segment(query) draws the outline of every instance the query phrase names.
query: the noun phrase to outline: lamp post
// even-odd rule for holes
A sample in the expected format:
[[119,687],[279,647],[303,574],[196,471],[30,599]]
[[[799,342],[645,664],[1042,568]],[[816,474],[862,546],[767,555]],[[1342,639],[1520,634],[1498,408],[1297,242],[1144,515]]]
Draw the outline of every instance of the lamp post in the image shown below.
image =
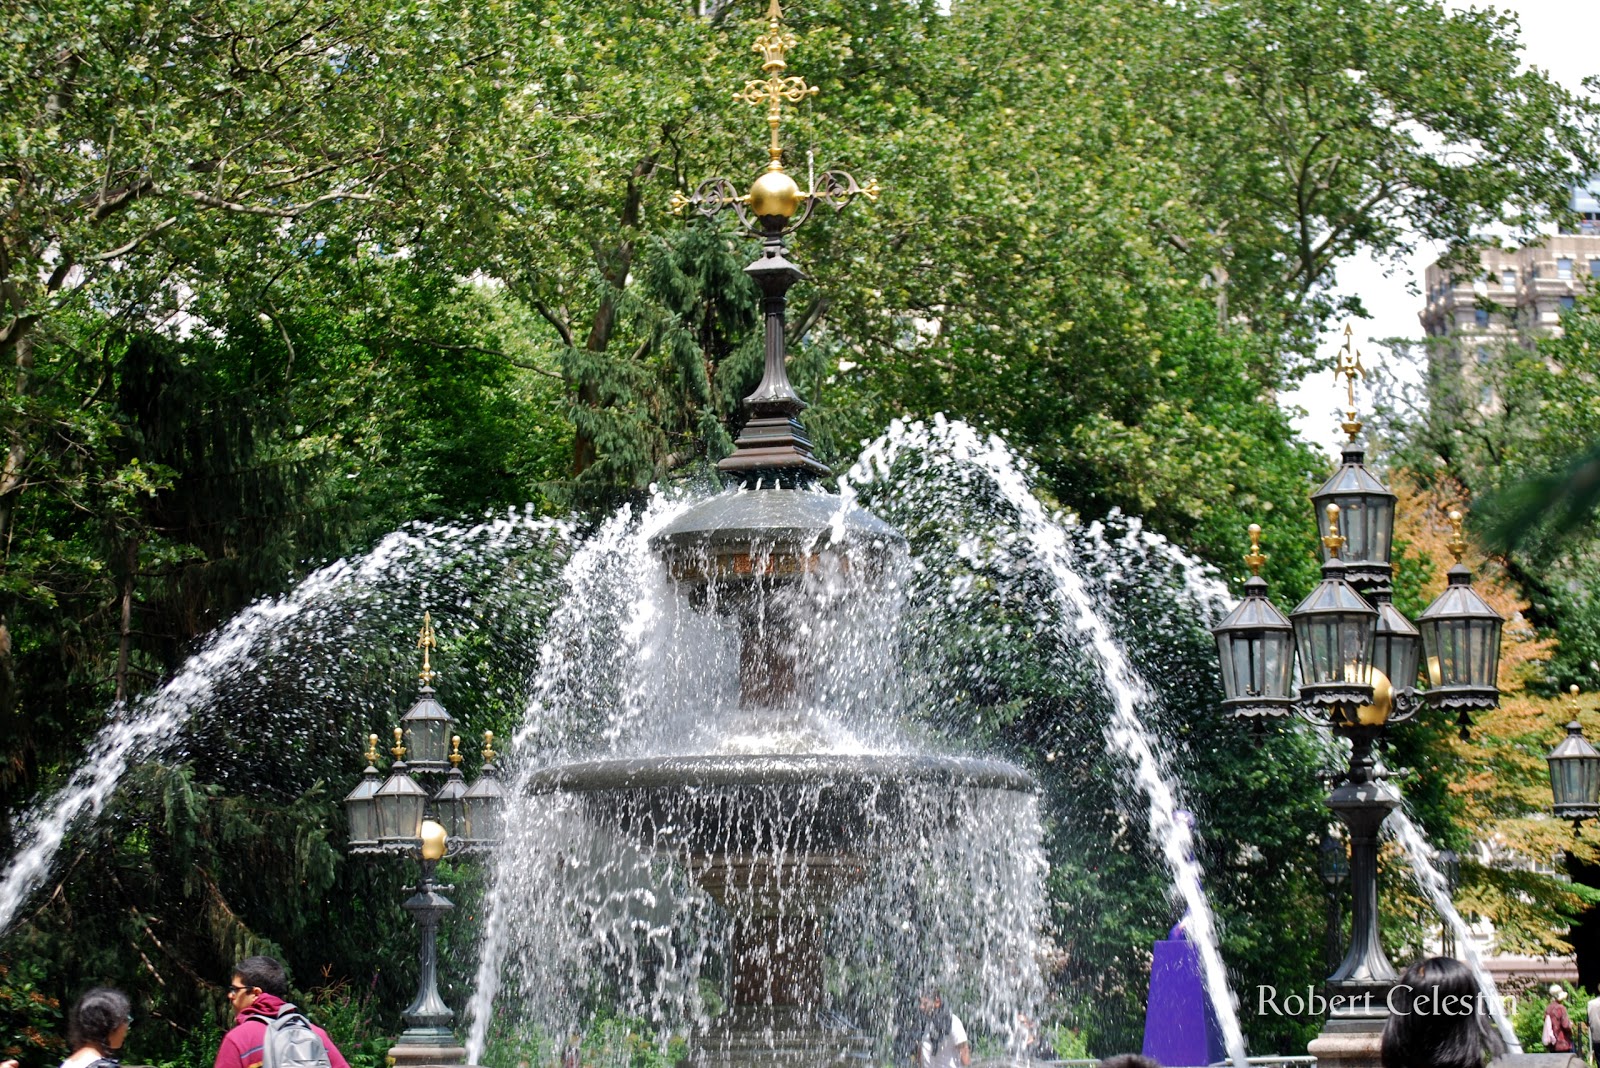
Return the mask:
[[[1348,328],[1335,373],[1345,378],[1349,408],[1342,426],[1348,436],[1339,469],[1313,496],[1323,555],[1322,580],[1287,618],[1268,601],[1259,525],[1249,527],[1251,549],[1244,559],[1252,574],[1241,602],[1215,630],[1225,691],[1224,712],[1259,725],[1294,714],[1326,726],[1350,744],[1350,757],[1327,802],[1348,829],[1352,914],[1350,946],[1326,982],[1337,1006],[1309,1050],[1321,1061],[1345,1065],[1376,1065],[1388,990],[1398,976],[1381,947],[1376,875],[1379,829],[1400,800],[1374,758],[1374,745],[1390,725],[1410,719],[1425,707],[1454,713],[1465,738],[1474,711],[1496,707],[1498,653],[1503,620],[1471,587],[1472,572],[1460,562],[1466,550],[1459,511],[1449,513],[1454,532],[1449,546],[1456,558],[1447,587],[1413,626],[1392,604],[1392,550],[1395,496],[1365,465],[1353,383],[1365,374]],[[1425,653],[1431,686],[1419,690],[1419,666]],[[1291,675],[1297,666],[1300,686],[1295,691]]]
[[[378,734],[368,735],[367,768],[344,800],[349,828],[348,849],[352,855],[373,854],[418,857],[422,869],[415,890],[402,905],[413,917],[419,930],[418,984],[415,996],[402,1015],[407,1027],[389,1053],[390,1063],[400,1067],[463,1063],[466,1055],[452,1031],[453,1014],[438,992],[438,924],[454,907],[435,878],[437,863],[445,857],[488,850],[498,842],[504,798],[493,764],[493,732],[484,732],[483,765],[479,778],[469,786],[461,770],[460,737],[452,734],[453,721],[435,696],[431,655],[437,644],[430,614],[426,612],[417,645],[424,651],[418,699],[393,730],[392,762],[386,779],[378,769]],[[445,781],[435,791],[418,782],[417,776],[441,776]]]

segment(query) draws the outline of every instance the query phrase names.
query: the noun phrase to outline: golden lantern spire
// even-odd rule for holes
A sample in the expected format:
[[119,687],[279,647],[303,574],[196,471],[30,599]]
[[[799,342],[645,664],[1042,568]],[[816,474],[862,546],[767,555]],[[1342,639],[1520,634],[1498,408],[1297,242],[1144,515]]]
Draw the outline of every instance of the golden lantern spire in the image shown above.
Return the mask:
[[407,750],[404,744],[404,729],[396,726],[393,730],[394,745],[390,749],[391,753],[397,761],[403,761],[405,755]]
[[431,613],[425,611],[422,625],[417,642],[417,647],[422,649],[423,653],[422,670],[419,674],[419,678],[424,686],[430,686],[436,676],[436,672],[432,669],[430,655],[437,645],[434,628],[431,621]]
[[1259,524],[1253,523],[1248,526],[1248,533],[1251,544],[1250,552],[1244,556],[1244,561],[1250,569],[1253,576],[1259,576],[1262,568],[1268,560],[1268,556],[1261,551],[1260,545],[1262,529]]
[[375,765],[379,758],[378,745],[379,735],[375,733],[368,734],[368,747],[364,755],[369,765]]
[[1352,326],[1347,323],[1344,331],[1345,343],[1338,355],[1335,370],[1335,380],[1342,376],[1346,379],[1347,399],[1346,419],[1340,426],[1347,434],[1353,443],[1363,424],[1358,420],[1355,405],[1355,382],[1357,378],[1365,378],[1366,372],[1361,362],[1360,354],[1354,345]]
[[1446,548],[1453,554],[1456,563],[1460,563],[1468,548],[1468,544],[1463,533],[1464,516],[1460,510],[1453,509],[1448,512],[1448,518],[1452,528],[1452,536],[1446,544]]

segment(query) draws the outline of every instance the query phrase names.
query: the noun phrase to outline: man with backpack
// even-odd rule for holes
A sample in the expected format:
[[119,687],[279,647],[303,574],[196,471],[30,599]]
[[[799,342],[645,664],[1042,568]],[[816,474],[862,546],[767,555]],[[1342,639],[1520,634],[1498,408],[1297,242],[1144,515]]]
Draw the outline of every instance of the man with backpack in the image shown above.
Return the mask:
[[294,1005],[287,1002],[288,984],[284,966],[272,957],[254,956],[240,961],[233,970],[227,997],[236,1014],[234,1027],[223,1037],[213,1068],[350,1068],[347,1062],[324,1030],[310,1023]]

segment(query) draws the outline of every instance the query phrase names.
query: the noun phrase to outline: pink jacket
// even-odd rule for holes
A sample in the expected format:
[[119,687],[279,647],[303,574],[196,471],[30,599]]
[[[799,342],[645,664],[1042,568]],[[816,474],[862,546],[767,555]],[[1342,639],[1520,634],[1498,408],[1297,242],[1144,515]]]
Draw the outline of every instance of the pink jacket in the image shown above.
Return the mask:
[[[275,1018],[287,1003],[274,995],[263,992],[249,1007],[236,1016],[236,1025],[224,1036],[215,1059],[214,1068],[258,1068],[262,1065],[264,1040],[268,1020]],[[313,1030],[317,1033],[328,1053],[332,1068],[349,1068],[348,1063],[323,1029],[313,1025]]]

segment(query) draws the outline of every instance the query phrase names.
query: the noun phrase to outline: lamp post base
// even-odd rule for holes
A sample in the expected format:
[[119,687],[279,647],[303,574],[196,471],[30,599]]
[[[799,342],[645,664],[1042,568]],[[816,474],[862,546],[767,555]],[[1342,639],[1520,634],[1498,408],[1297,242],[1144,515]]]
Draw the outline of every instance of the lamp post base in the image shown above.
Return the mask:
[[1387,1017],[1386,1015],[1332,1016],[1325,1022],[1322,1032],[1308,1044],[1307,1052],[1317,1059],[1318,1068],[1381,1068],[1381,1036]]
[[414,1028],[403,1032],[388,1053],[388,1062],[396,1068],[420,1068],[437,1065],[442,1066],[462,1065],[466,1063],[466,1049],[460,1045],[454,1033],[446,1028]]

